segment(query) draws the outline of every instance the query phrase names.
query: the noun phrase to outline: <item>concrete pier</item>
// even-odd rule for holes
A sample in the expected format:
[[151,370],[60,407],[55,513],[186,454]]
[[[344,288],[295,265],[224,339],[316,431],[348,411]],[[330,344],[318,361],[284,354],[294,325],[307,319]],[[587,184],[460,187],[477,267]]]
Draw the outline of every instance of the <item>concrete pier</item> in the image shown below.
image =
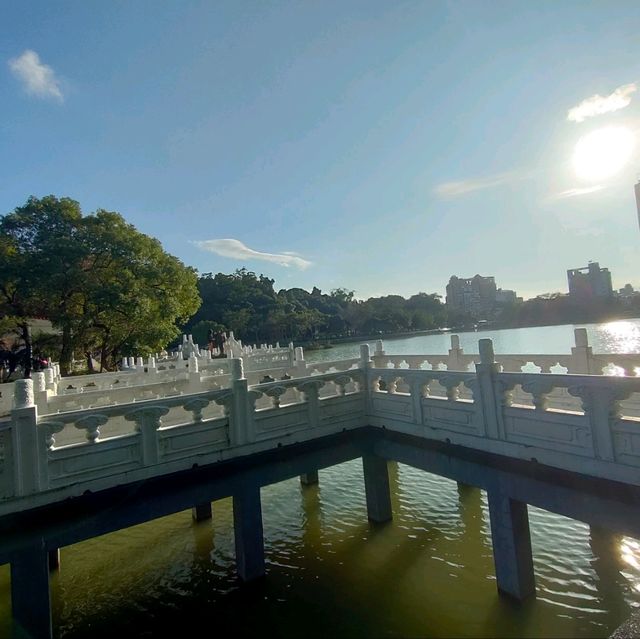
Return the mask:
[[384,522],[392,519],[392,511],[387,463],[386,459],[373,455],[366,455],[362,456],[364,476],[368,519],[374,522]]
[[500,490],[487,490],[490,515],[492,543],[498,591],[520,601],[535,594],[535,583],[527,508],[527,504],[510,498]]
[[212,507],[211,502],[206,502],[192,507],[192,517],[195,522],[199,522],[207,520],[212,518]]
[[57,571],[60,567],[60,550],[56,548],[48,551],[48,563],[50,571]]
[[52,637],[51,600],[49,582],[49,558],[48,553],[43,544],[38,544],[15,553],[11,559],[11,588],[12,610],[15,636],[43,639],[48,639]]
[[259,486],[246,485],[240,486],[233,496],[233,507],[236,559],[237,575],[244,581],[250,581],[264,575],[265,571],[263,531],[261,503]]
[[318,471],[316,470],[300,475],[300,481],[303,486],[306,486],[318,484],[319,480]]

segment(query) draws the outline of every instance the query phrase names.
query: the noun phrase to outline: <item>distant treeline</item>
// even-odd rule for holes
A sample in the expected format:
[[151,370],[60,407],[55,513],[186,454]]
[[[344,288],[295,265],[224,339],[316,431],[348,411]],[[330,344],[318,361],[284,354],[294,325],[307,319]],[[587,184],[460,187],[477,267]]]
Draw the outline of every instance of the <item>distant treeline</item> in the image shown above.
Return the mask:
[[613,297],[608,299],[577,300],[567,296],[558,296],[550,299],[537,298],[531,299],[519,304],[505,307],[495,323],[495,327],[502,327],[506,328],[532,326],[604,322],[619,319],[640,316],[640,297],[624,298]]
[[446,308],[437,294],[418,293],[407,299],[398,295],[390,295],[361,301],[354,298],[354,292],[339,287],[325,294],[315,286],[311,292],[298,288],[274,290],[274,280],[242,268],[231,274],[204,274],[199,278],[198,287],[202,302],[200,308],[184,328],[184,332],[193,334],[196,342],[205,344],[208,330],[233,330],[236,337],[247,343],[304,342],[353,336],[425,330],[445,326],[447,322]]
[[[236,337],[249,344],[293,341],[297,343],[323,342],[353,337],[415,332],[446,327],[457,330],[472,329],[478,319],[466,314],[448,312],[439,294],[419,292],[407,299],[397,294],[370,298],[364,301],[355,299],[353,291],[338,287],[326,293],[316,287],[310,292],[300,288],[274,290],[274,280],[242,268],[231,274],[202,274],[197,282],[202,303],[197,312],[183,328],[183,332],[193,334],[196,343],[205,344],[209,329],[233,331]],[[579,302],[564,295],[549,299],[535,298],[522,303],[502,306],[490,322],[490,326],[504,328],[545,325],[597,322],[640,316],[640,299],[613,298],[609,300]]]

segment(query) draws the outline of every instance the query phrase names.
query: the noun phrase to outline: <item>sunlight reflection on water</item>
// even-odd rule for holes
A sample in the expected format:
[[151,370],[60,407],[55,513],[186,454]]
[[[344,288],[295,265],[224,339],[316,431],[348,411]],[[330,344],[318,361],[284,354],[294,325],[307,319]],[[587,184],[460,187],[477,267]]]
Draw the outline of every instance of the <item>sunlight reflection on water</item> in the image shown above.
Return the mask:
[[640,325],[635,321],[615,321],[598,326],[597,341],[594,346],[598,345],[598,351],[602,352],[621,353],[637,353],[640,349]]

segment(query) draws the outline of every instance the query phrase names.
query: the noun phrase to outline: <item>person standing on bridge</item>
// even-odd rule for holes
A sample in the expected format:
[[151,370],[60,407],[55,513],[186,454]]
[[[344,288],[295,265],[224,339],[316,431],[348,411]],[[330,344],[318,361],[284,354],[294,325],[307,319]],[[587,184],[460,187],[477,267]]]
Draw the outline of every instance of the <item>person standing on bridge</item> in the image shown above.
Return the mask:
[[219,357],[225,357],[224,346],[226,340],[226,336],[224,331],[219,331],[216,336],[216,344],[219,353]]

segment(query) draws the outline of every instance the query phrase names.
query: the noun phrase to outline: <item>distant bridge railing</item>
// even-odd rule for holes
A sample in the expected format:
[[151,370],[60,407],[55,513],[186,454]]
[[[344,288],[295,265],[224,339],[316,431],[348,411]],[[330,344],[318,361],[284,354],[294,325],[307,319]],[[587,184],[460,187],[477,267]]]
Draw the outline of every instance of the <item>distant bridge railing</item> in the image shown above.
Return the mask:
[[[190,336],[184,336],[183,346],[190,355],[186,361],[181,353],[167,358],[126,358],[122,371],[60,378],[58,365],[34,375],[35,400],[41,414],[88,408],[209,391],[229,386],[229,358],[212,358],[210,352],[199,349]],[[495,354],[501,372],[524,372],[598,374],[634,376],[640,369],[640,354],[593,353],[588,343],[586,329],[575,329],[575,345],[568,354]],[[306,376],[348,370],[358,366],[358,358],[324,362],[307,362],[302,348],[262,345],[258,348],[244,346],[230,333],[229,349],[243,359],[244,371],[251,385],[264,380]],[[458,335],[451,335],[451,349],[446,354],[414,355],[393,355],[385,353],[382,341],[378,341],[372,357],[377,368],[470,371],[480,359],[479,354],[466,353],[460,348]],[[580,403],[564,389],[556,388],[549,398],[551,407],[574,410]],[[13,405],[13,384],[0,385],[0,415],[8,415]],[[518,387],[514,396],[521,404],[527,400]],[[638,401],[633,416],[640,416],[640,401]],[[469,398],[469,391],[461,389],[462,397]]]
[[[365,344],[353,369],[249,385],[240,359],[229,359],[230,380],[228,388],[42,415],[35,402],[32,380],[17,380],[17,406],[10,419],[0,424],[0,514],[126,483],[228,459],[368,425],[450,443],[640,486],[640,421],[628,413],[629,401],[640,395],[640,378],[500,372],[489,340],[481,340],[480,361],[473,372],[378,367]],[[554,408],[550,400],[558,388],[577,402],[571,410]]]

